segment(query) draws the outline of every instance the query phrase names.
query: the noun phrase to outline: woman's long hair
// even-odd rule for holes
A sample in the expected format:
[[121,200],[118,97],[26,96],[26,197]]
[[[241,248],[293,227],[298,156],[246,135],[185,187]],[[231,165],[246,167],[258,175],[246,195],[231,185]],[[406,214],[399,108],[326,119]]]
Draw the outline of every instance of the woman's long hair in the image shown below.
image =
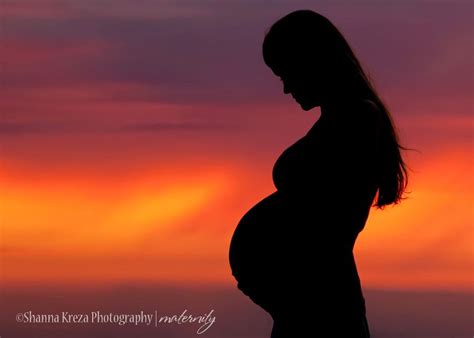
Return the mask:
[[398,136],[390,113],[369,79],[348,43],[339,30],[325,17],[311,10],[306,10],[293,11],[275,22],[265,36],[263,44],[263,57],[266,64],[273,69],[289,64],[300,66],[311,65],[318,67],[321,74],[326,74],[325,80],[341,84],[350,84],[351,94],[364,98],[368,98],[377,105],[383,116],[378,147],[377,181],[378,191],[375,206],[381,209],[386,205],[397,204],[402,200],[408,181],[407,167],[401,155],[401,149],[408,150],[399,144]]

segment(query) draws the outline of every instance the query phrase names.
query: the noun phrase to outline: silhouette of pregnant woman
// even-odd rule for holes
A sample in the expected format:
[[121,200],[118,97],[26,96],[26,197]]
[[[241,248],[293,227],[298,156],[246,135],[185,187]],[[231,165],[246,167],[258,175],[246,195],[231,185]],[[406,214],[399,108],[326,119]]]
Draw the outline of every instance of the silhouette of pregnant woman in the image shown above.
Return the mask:
[[388,110],[376,92],[344,37],[328,19],[310,10],[299,10],[286,15],[275,23],[266,34],[263,44],[264,62],[283,83],[285,95],[290,93],[305,112],[319,105],[322,114],[307,134],[285,150],[277,160],[273,169],[273,181],[277,190],[250,209],[239,222],[230,243],[229,262],[239,289],[253,301],[271,315],[274,322],[271,338],[321,337],[349,338],[370,337],[363,294],[353,254],[353,248],[358,234],[364,228],[372,205],[379,208],[400,202],[407,184],[407,169],[400,152],[401,146]]

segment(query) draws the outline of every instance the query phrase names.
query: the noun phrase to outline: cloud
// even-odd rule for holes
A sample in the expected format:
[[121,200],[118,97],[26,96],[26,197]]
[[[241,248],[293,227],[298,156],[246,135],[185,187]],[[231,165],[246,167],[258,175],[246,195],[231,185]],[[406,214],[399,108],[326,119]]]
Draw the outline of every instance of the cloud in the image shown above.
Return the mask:
[[138,123],[125,125],[119,128],[123,131],[136,132],[148,132],[171,131],[206,131],[221,130],[225,131],[230,130],[235,130],[241,127],[237,125],[226,124],[212,123],[205,123],[185,122],[181,123],[159,122],[151,122],[149,123]]
[[212,13],[209,7],[204,7],[202,3],[193,3],[180,1],[148,0],[141,0],[139,6],[134,3],[127,0],[114,0],[112,7],[110,1],[92,0],[83,0],[79,2],[72,0],[5,0],[2,4],[2,13],[4,17],[29,20],[33,19],[48,20],[60,18],[68,18],[101,17],[147,19],[164,19],[186,17],[195,17]]
[[[50,54],[47,59],[34,64],[36,69],[15,67],[15,56],[8,57],[4,83],[8,85],[37,86],[64,86],[77,83],[124,82],[144,83],[156,89],[155,99],[165,102],[206,103],[210,102],[227,103],[285,102],[277,81],[263,63],[260,49],[264,33],[275,20],[292,10],[305,7],[314,9],[328,16],[343,32],[382,91],[396,92],[396,100],[443,100],[441,93],[452,98],[452,94],[467,95],[472,87],[472,77],[462,69],[470,69],[473,50],[469,48],[470,12],[460,3],[456,6],[418,2],[389,5],[320,2],[317,7],[314,2],[302,1],[296,5],[281,2],[270,5],[264,2],[246,3],[204,1],[197,6],[185,1],[143,1],[140,6],[131,5],[129,1],[117,0],[112,7],[108,1],[60,2],[43,1],[41,7],[32,1],[23,1],[18,4],[8,1],[6,7],[25,13],[44,12],[47,7],[61,12],[44,20],[28,20],[21,16],[6,15],[3,24],[13,50],[16,39],[27,39],[35,44],[27,55],[41,56],[43,42],[46,47],[56,42],[60,54]],[[414,18],[407,17],[406,12],[420,13]],[[466,50],[465,57],[458,56],[461,50]],[[74,55],[78,51],[84,54]]]
[[67,122],[0,122],[0,134],[15,135],[27,134],[36,133],[58,133],[67,132],[90,131],[94,129],[84,124],[78,124]]
[[81,122],[33,122],[0,122],[0,135],[44,134],[63,133],[82,133],[87,132],[91,133],[118,132],[162,132],[171,131],[175,132],[184,131],[234,131],[240,129],[241,125],[231,124],[200,122],[145,122],[125,124],[117,127],[112,125],[106,126],[97,124],[93,125],[85,121]]

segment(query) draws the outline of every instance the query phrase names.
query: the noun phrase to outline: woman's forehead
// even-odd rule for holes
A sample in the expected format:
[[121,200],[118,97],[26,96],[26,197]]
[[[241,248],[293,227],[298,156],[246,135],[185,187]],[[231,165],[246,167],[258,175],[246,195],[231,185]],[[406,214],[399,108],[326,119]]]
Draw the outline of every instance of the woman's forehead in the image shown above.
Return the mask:
[[273,63],[269,66],[273,72],[276,76],[281,76],[288,75],[290,74],[299,72],[305,68],[303,64],[301,63],[288,61],[286,62]]

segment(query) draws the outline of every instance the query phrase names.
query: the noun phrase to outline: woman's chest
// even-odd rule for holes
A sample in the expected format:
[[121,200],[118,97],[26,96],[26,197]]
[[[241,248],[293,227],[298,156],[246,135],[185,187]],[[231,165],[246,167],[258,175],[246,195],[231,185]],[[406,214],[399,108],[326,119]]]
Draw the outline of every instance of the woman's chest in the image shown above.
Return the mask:
[[328,165],[326,160],[330,146],[324,131],[314,132],[313,134],[304,136],[282,152],[275,162],[272,172],[272,177],[275,187],[281,191],[297,190],[299,187],[303,188],[316,178],[319,170]]

